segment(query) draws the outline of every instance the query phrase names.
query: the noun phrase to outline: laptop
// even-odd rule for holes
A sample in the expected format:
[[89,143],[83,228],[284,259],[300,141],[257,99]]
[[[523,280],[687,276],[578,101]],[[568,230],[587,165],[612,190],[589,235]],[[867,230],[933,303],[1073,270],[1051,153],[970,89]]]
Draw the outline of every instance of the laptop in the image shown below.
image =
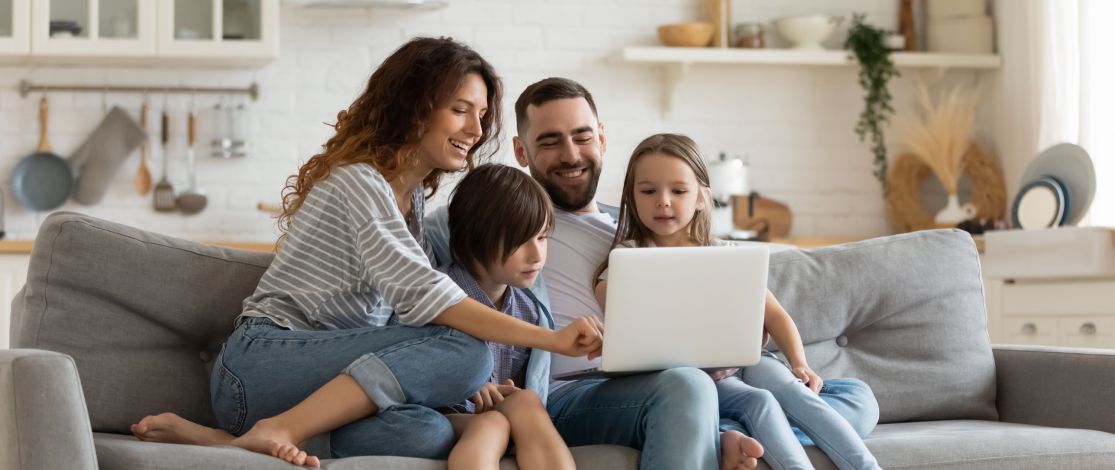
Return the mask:
[[682,366],[688,366],[711,370],[755,365],[760,359],[769,256],[768,248],[760,246],[650,248],[613,250],[609,257],[609,269],[604,324],[603,348],[599,366],[580,370],[555,370],[552,379],[571,380],[632,375]]

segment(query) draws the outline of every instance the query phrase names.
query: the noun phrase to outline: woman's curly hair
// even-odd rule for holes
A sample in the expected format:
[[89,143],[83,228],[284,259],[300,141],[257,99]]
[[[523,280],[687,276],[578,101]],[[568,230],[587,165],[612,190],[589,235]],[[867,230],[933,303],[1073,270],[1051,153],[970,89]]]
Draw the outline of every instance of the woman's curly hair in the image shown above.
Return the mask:
[[[339,112],[334,127],[336,132],[325,144],[323,150],[301,166],[298,173],[289,177],[283,189],[281,213],[278,218],[279,229],[285,234],[290,228],[291,220],[315,184],[329,176],[333,168],[356,163],[370,164],[389,181],[416,162],[418,145],[433,111],[450,100],[468,74],[475,73],[481,77],[487,88],[487,112],[480,118],[483,134],[469,152],[466,160],[469,170],[475,165],[474,156],[483,147],[491,147],[486,156],[494,155],[498,150],[501,130],[502,84],[493,67],[476,52],[467,46],[450,38],[415,38],[402,46],[387,58],[369,78],[366,90],[346,109]],[[437,191],[444,170],[434,169],[422,182],[429,198]]]

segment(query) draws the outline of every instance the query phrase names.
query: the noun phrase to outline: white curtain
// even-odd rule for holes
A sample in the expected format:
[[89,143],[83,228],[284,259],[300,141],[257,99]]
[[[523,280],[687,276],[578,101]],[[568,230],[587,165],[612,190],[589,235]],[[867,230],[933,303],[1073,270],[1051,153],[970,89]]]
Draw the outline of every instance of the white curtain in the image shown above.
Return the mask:
[[1110,0],[1082,0],[1080,9],[1081,27],[1081,81],[1080,144],[1089,151],[1096,169],[1097,177],[1097,189],[1090,216],[1091,225],[1115,227],[1115,87],[1115,63],[1112,59],[1112,48],[1115,44],[1115,3]]
[[1097,171],[1097,191],[1090,213],[1082,224],[1115,225],[1115,103],[1111,86],[1115,79],[1115,67],[1101,55],[1111,55],[1107,48],[1115,45],[1115,3],[1110,0],[995,0],[999,49],[1004,64],[1000,77],[999,116],[997,145],[1001,154],[1010,196],[1017,191],[1024,168],[1041,150],[1060,142],[1077,143],[1089,151]]

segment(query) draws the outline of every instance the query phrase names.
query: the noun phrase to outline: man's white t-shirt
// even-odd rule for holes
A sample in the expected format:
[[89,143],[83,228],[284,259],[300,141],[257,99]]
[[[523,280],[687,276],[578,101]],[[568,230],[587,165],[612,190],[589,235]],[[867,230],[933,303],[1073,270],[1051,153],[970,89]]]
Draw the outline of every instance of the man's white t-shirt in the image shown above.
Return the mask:
[[[603,308],[597,303],[593,287],[592,277],[599,264],[607,258],[616,230],[616,222],[609,213],[597,212],[579,215],[557,209],[555,213],[555,228],[548,242],[548,253],[543,272],[556,329],[560,330],[577,318],[592,314],[603,322]],[[558,354],[552,354],[551,374],[590,368],[599,366],[600,358],[590,361],[583,357],[574,358]]]

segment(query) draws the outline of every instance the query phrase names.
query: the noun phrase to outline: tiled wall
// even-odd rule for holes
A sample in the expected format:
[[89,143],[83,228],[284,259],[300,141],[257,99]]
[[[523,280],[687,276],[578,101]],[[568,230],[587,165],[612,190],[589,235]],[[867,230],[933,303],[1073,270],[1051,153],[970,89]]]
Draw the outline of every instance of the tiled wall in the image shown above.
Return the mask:
[[[154,213],[149,199],[137,197],[132,184],[138,157],[129,157],[100,205],[86,207],[70,202],[61,210],[76,210],[168,234],[202,240],[274,240],[274,221],[256,210],[257,202],[277,202],[282,183],[331,133],[326,124],[359,93],[372,69],[404,40],[417,35],[448,35],[469,42],[492,62],[505,79],[508,132],[513,132],[512,103],[524,86],[545,76],[560,75],[580,80],[595,94],[610,141],[599,196],[605,202],[617,200],[626,158],[637,141],[654,132],[673,131],[691,134],[710,155],[722,150],[750,157],[753,188],[788,203],[794,212],[794,234],[875,236],[889,233],[879,186],[871,175],[871,153],[851,132],[862,103],[854,67],[789,67],[695,66],[682,86],[674,115],[666,120],[661,113],[662,71],[656,67],[619,63],[613,57],[625,46],[656,45],[655,25],[702,18],[702,2],[695,0],[449,0],[450,7],[432,12],[369,10],[310,11],[284,6],[281,13],[281,52],[279,60],[258,70],[17,67],[0,67],[0,185],[4,188],[6,228],[10,239],[31,239],[44,216],[16,205],[6,179],[19,158],[34,149],[37,143],[36,96],[21,99],[14,87],[23,78],[49,83],[241,86],[257,80],[261,89],[261,99],[250,103],[245,121],[255,147],[250,159],[220,160],[207,157],[204,145],[199,146],[199,182],[211,198],[208,210],[196,216]],[[59,93],[51,95],[51,141],[62,156],[76,148],[101,119],[103,102],[137,112],[140,96]],[[735,0],[734,21],[766,21],[785,14],[866,12],[872,22],[891,28],[895,23],[897,0]],[[185,187],[183,131],[171,135],[172,179],[178,189]],[[202,120],[199,141],[208,142],[213,127],[212,110],[216,97],[196,97]],[[184,113],[192,101],[187,96],[173,96],[167,101],[175,129],[185,129]],[[899,80],[893,89],[901,111],[910,107],[909,77]],[[512,163],[510,136],[506,136],[500,158]],[[953,71],[953,79],[974,81],[976,73]],[[161,109],[163,97],[152,95],[153,112]],[[156,144],[155,178],[162,153]],[[767,31],[772,43],[778,44],[777,32]]]

